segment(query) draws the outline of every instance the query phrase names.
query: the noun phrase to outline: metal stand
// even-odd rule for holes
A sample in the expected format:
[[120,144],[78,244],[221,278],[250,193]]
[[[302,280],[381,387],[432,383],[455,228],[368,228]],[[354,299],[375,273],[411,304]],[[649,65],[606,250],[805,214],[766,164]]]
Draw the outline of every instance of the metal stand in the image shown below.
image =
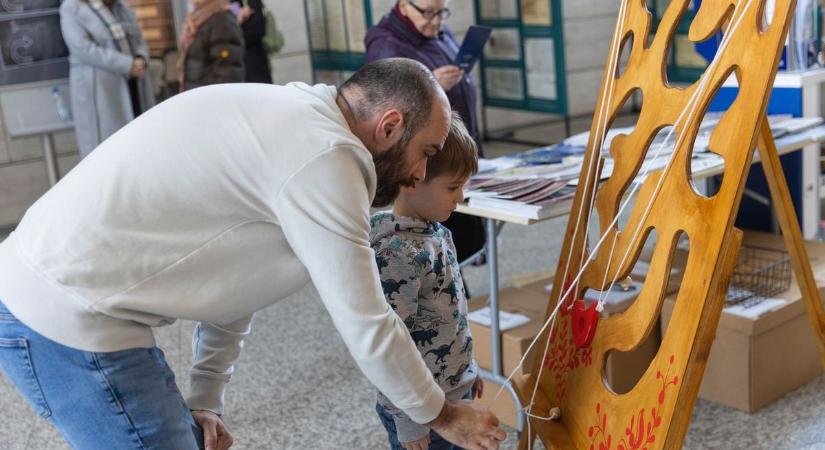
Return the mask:
[[47,175],[50,187],[55,185],[59,179],[59,170],[58,163],[54,147],[54,141],[52,133],[42,134],[42,141],[44,153],[44,157],[46,165]]
[[50,188],[58,182],[60,175],[53,134],[74,129],[71,114],[69,84],[67,79],[55,79],[41,82],[26,83],[0,87],[0,119],[6,130],[7,143],[14,139],[31,138],[39,138],[42,145],[47,178]]
[[491,339],[492,371],[480,369],[481,378],[488,380],[505,387],[512,397],[515,404],[517,431],[521,432],[524,428],[524,416],[521,403],[516,392],[503,374],[501,352],[501,336],[499,326],[499,317],[498,290],[499,292],[497,257],[497,236],[501,228],[494,219],[486,219],[487,240],[486,247],[489,278],[489,303],[491,322]]

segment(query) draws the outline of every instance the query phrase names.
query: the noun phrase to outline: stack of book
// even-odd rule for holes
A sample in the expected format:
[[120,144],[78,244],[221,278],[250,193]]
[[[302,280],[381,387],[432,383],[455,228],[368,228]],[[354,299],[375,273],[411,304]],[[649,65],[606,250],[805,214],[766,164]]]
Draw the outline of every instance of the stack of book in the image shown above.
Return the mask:
[[475,207],[493,209],[538,220],[565,212],[569,206],[563,200],[570,199],[575,193],[575,187],[567,186],[568,182],[544,178],[512,179],[490,178],[475,178],[469,183],[468,188],[469,205]]
[[[470,207],[492,210],[537,220],[564,214],[570,206],[569,200],[574,196],[588,140],[588,131],[566,139],[563,143],[505,156],[491,160],[480,160],[480,173],[471,179],[464,190]],[[724,159],[709,148],[711,135],[722,117],[722,113],[708,113],[703,119],[694,142],[691,163],[691,173],[697,174],[724,166]],[[677,137],[670,126],[659,131],[648,148],[646,157],[633,183],[643,183],[648,174],[665,167],[671,159]],[[797,134],[822,124],[823,118],[794,118],[788,115],[768,116],[770,126],[774,137]],[[634,127],[608,129],[602,149],[603,162],[600,174],[601,181],[609,178],[613,170],[613,161],[608,150],[613,138],[621,134],[630,134]]]

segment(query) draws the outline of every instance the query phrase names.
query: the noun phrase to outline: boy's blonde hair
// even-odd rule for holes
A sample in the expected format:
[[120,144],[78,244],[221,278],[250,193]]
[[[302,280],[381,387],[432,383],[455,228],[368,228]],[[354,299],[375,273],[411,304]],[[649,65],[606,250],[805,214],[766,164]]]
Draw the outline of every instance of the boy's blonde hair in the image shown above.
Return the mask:
[[448,136],[442,149],[434,156],[429,159],[427,163],[425,182],[433,179],[438,176],[447,174],[462,178],[474,175],[478,171],[477,147],[475,142],[467,130],[462,120],[457,113],[453,112]]

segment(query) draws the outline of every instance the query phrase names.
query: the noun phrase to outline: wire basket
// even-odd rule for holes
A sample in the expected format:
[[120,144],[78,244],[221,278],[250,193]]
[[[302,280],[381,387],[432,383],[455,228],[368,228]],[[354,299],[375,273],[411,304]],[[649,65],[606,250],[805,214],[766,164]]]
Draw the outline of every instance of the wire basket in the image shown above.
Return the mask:
[[787,251],[755,246],[743,245],[738,258],[726,298],[726,305],[741,304],[747,306],[759,303],[765,299],[785,291],[790,287],[791,277],[791,268]]

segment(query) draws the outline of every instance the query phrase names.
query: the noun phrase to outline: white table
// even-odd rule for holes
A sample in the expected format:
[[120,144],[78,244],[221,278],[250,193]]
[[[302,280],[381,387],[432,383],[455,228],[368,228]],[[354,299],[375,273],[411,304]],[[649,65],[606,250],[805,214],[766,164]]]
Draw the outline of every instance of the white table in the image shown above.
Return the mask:
[[[820,146],[819,141],[806,143],[802,149],[802,157],[801,180],[802,188],[800,209],[801,215],[800,225],[805,239],[815,239],[819,231],[819,224],[821,219],[820,200],[825,194],[822,188],[820,165]],[[825,69],[814,69],[796,72],[778,71],[773,85],[775,94],[780,90],[799,89],[801,104],[794,106],[794,114],[803,117],[821,117],[825,116],[822,106],[822,85],[825,81]],[[736,77],[731,77],[723,84],[722,89],[738,87]]]
[[[499,327],[499,285],[497,237],[502,227],[507,223],[522,225],[531,225],[535,223],[564,215],[563,213],[539,220],[486,208],[471,207],[465,203],[459,205],[456,211],[462,213],[479,217],[485,220],[487,239],[484,251],[487,258],[490,291],[488,298],[491,315],[491,340],[492,370],[479,369],[483,378],[504,386],[513,398],[517,412],[523,407],[511,384],[507,382],[502,366],[501,343],[501,333]],[[776,140],[777,152],[781,155],[810,148],[814,145],[818,150],[819,144],[825,141],[825,124],[796,134],[784,136]],[[724,168],[721,164],[693,173],[693,180],[705,179],[723,173]],[[524,417],[523,413],[519,412],[517,416],[517,429],[520,433],[523,429]],[[567,208],[559,208],[568,212],[572,206],[572,200],[566,200]],[[754,152],[753,162],[759,162],[758,152]],[[817,171],[819,163],[817,159]]]

